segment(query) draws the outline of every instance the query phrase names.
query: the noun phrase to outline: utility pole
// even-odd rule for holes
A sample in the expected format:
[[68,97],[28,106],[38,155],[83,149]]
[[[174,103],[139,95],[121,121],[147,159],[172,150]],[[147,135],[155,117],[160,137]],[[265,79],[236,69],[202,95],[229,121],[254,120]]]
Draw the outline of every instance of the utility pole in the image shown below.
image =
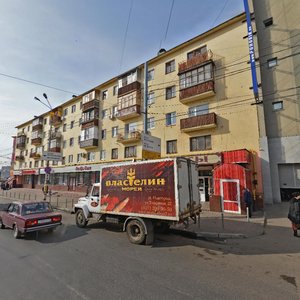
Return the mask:
[[144,134],[147,134],[148,132],[148,125],[147,121],[148,113],[148,62],[145,62],[144,65],[144,106],[143,110],[144,118]]
[[[51,113],[53,109],[50,103],[46,94],[47,93],[43,93],[43,97],[46,99],[47,103],[47,104],[39,99],[38,97],[34,97],[34,99],[38,101],[48,108],[50,111],[49,123],[50,127],[49,131],[47,151],[50,152],[51,140],[52,128]],[[49,190],[50,176],[51,169],[50,166],[50,162],[47,158],[46,162],[45,175],[44,185],[43,188],[44,196],[44,200],[46,200],[46,196]]]

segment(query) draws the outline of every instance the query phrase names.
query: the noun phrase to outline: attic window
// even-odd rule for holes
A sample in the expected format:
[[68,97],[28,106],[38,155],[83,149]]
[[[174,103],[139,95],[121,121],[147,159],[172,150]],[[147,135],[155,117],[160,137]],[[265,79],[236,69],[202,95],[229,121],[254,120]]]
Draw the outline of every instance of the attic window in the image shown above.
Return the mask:
[[267,19],[263,21],[263,22],[265,26],[265,27],[269,27],[269,26],[273,25],[273,17],[271,17]]

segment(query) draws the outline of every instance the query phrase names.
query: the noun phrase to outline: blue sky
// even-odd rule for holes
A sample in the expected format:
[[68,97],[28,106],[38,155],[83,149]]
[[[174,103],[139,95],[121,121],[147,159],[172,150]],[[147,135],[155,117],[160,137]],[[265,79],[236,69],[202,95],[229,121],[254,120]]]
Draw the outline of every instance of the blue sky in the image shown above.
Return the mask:
[[[0,166],[8,163],[11,152],[12,142],[11,136],[16,134],[15,126],[22,123],[48,110],[34,99],[34,95],[41,98],[43,93],[47,94],[53,107],[71,99],[73,94],[80,94],[101,83],[155,56],[161,46],[167,50],[213,27],[244,11],[243,0],[174,0],[174,4],[166,38],[165,36],[172,0],[44,0],[0,0],[1,13],[0,24],[1,32],[0,55],[1,60],[0,69],[0,106],[1,110],[0,131]],[[8,77],[10,76],[57,88],[53,89]],[[128,19],[130,7],[132,6],[129,24]],[[128,28],[125,44],[124,39],[128,22]]]

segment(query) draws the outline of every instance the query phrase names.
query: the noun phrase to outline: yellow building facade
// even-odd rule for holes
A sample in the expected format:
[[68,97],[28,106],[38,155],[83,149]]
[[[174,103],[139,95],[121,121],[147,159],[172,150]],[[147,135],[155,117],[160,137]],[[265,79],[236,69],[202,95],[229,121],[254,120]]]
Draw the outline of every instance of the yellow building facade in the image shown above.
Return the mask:
[[[147,80],[145,80],[145,64],[140,65],[66,102],[52,111],[18,126],[18,133],[16,139],[16,154],[14,166],[14,173],[19,183],[26,187],[38,187],[44,183],[46,162],[42,153],[46,151],[61,153],[62,160],[50,161],[50,179],[53,189],[84,190],[88,184],[99,180],[99,169],[102,164],[135,159],[143,159],[143,136],[147,118],[147,134],[160,139],[160,157],[188,156],[199,162],[199,182],[202,201],[208,201],[211,196],[218,194],[223,188],[213,178],[214,170],[222,164],[238,164],[250,172],[238,188],[239,200],[239,213],[242,207],[241,188],[249,186],[256,195],[262,195],[262,184],[260,176],[258,105],[251,105],[254,101],[251,85],[251,76],[249,64],[249,53],[245,17],[243,13],[206,32],[167,51],[162,48],[155,57],[147,61]],[[145,106],[145,86],[148,92]],[[33,155],[38,152],[40,156]]]

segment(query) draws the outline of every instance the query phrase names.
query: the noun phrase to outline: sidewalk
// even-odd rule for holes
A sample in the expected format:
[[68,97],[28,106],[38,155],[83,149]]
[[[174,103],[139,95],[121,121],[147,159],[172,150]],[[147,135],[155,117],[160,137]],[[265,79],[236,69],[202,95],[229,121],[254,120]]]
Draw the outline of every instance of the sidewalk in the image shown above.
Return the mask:
[[[203,203],[203,208],[200,217],[200,223],[193,224],[191,220],[187,229],[182,224],[171,228],[174,231],[179,231],[184,234],[197,238],[211,238],[215,239],[242,238],[246,238],[258,236],[266,233],[267,229],[271,227],[291,228],[287,215],[289,203],[283,202],[284,203],[269,205],[265,205],[264,211],[254,211],[252,218],[248,221],[245,215],[239,215],[224,213],[223,218],[221,213],[209,211],[208,203]],[[79,197],[85,196],[84,193],[59,191],[57,192],[53,192],[51,196],[47,196],[47,200],[51,203],[53,207],[63,210],[67,212],[71,212],[74,204],[77,202]],[[8,202],[12,200],[23,201],[34,201],[43,200],[44,196],[41,190],[29,189],[13,189],[6,191],[1,190],[0,197],[8,200]]]

